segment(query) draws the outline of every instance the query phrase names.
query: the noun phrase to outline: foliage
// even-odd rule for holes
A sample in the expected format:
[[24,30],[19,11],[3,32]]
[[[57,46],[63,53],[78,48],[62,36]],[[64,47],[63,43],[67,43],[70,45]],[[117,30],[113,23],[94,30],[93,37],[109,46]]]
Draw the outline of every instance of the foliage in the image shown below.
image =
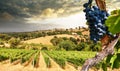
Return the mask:
[[48,48],[46,47],[42,47],[41,50],[48,50]]
[[75,49],[76,45],[72,42],[68,40],[64,41],[63,41],[59,43],[59,47],[60,49],[64,49],[68,51],[68,50],[72,50]]
[[47,66],[47,67],[51,67],[51,62],[49,56],[47,55],[43,52],[42,52],[45,62]]
[[79,43],[76,41],[78,40],[72,37],[70,37],[70,40],[75,44]]
[[82,35],[82,32],[80,31],[75,32],[79,35]]
[[40,51],[37,51],[34,56],[34,58],[32,62],[34,67],[38,67],[39,62],[38,64],[39,61]]
[[8,42],[9,42],[12,48],[16,47],[20,42],[20,40],[21,39],[17,38],[12,37]]
[[[111,14],[106,21],[106,26],[107,26],[109,31],[113,34],[119,34],[120,32],[120,27],[119,29],[120,25],[120,10],[115,10],[111,12]],[[120,55],[119,50],[120,46],[119,48],[120,42],[119,44],[120,41],[120,40],[119,40],[115,47],[116,50],[114,55],[111,55],[107,56],[106,60],[103,64],[102,67],[104,71],[107,71],[107,67],[111,67],[112,69],[116,68],[120,68]]]
[[53,58],[63,69],[66,63],[66,61],[71,63],[75,65],[75,67],[80,66],[83,64],[86,59],[94,56],[96,52],[84,51],[79,52],[77,51],[43,51],[52,58]]
[[0,38],[4,39],[2,40],[8,40],[12,38],[10,37],[19,38],[21,39],[19,40],[25,40],[34,39],[35,38],[49,36],[54,35],[58,34],[56,35],[61,34],[71,34],[71,31],[66,30],[68,31],[64,30],[47,30],[43,31],[39,31],[27,32],[18,32],[8,33],[4,33],[0,34]]
[[101,51],[103,49],[101,48],[102,46],[101,42],[97,42],[97,43],[92,42],[88,45],[90,45],[90,49],[93,51]]
[[[100,51],[101,49],[101,43],[99,42],[95,43],[91,41],[89,41],[89,39],[86,41],[81,41],[81,42],[79,41],[83,39],[81,39],[79,40],[75,38],[71,37],[70,38],[64,37],[63,38],[59,37],[59,38],[55,36],[55,37],[51,39],[51,42],[53,45],[58,47],[57,50],[62,50],[60,49],[67,50],[71,50],[84,51]],[[87,37],[89,36],[85,36]],[[88,38],[84,38],[86,39]]]
[[78,44],[76,48],[77,51],[87,50],[91,50],[88,48],[90,48],[87,43],[83,42],[82,42]]
[[100,51],[101,49],[101,43],[100,42],[96,43],[94,43],[91,41],[87,42],[81,42],[78,44],[77,45],[75,49],[75,50],[80,51]]
[[5,40],[9,40],[11,37],[9,35],[5,34],[0,34],[0,39]]
[[105,71],[107,71],[107,67],[111,67],[113,69],[119,69],[120,67],[120,53],[118,52],[117,52],[113,55],[111,55],[107,56],[107,57],[103,63],[102,64],[102,69]]
[[66,41],[70,41],[74,43],[75,44],[79,43],[78,42],[77,39],[76,39],[72,37],[69,38],[65,37],[59,37],[59,38],[55,36],[53,36],[55,37],[50,40],[53,45],[56,46],[60,44],[60,42]]
[[106,26],[107,26],[109,31],[113,34],[120,33],[120,27],[119,29],[120,25],[120,10],[115,10],[114,12],[113,10],[111,17],[110,15],[106,21]]
[[[30,56],[31,55],[33,54],[37,51],[32,50],[18,49],[6,49],[0,48],[0,61],[7,60],[5,59],[10,59],[11,63],[12,62],[19,59],[24,59],[23,61],[24,63]],[[29,57],[28,56],[29,54]]]
[[59,44],[59,43],[63,41],[63,39],[55,37],[49,41],[55,46]]

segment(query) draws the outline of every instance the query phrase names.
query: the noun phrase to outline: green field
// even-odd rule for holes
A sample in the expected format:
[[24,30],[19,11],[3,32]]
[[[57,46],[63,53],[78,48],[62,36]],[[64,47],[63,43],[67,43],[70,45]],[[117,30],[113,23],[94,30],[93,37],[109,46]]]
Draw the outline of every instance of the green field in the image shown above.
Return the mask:
[[21,63],[23,63],[27,61],[33,56],[35,56],[38,52],[38,50],[32,50],[18,49],[5,49],[1,48],[0,51],[0,61],[2,61],[10,59],[10,61],[11,63],[19,59],[21,59]]
[[80,66],[84,63],[86,59],[90,58],[95,56],[96,52],[84,51],[43,51],[54,60],[62,67],[64,67],[66,63],[67,62],[72,63],[75,67]]
[[[84,51],[42,51],[42,54],[46,63],[47,67],[50,67],[51,66],[51,62],[50,59],[52,59],[57,63],[63,68],[65,67],[66,63],[67,62],[72,64],[76,67],[81,66],[84,62],[86,59],[90,58],[95,56],[96,52]],[[11,63],[19,59],[21,59],[21,64],[25,62],[30,60],[32,57],[32,65],[35,66],[37,65],[35,64],[37,64],[39,60],[39,56],[41,51],[39,50],[34,50],[18,49],[5,49],[1,48],[0,51],[0,59],[1,63],[2,61],[10,59]]]

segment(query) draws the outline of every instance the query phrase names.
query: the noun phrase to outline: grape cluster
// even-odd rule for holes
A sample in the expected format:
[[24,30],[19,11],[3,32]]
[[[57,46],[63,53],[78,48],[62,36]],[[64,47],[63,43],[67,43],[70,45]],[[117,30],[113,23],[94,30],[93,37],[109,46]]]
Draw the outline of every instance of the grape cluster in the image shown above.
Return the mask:
[[83,10],[86,14],[85,13],[86,19],[87,20],[90,30],[90,39],[94,41],[95,42],[99,41],[104,35],[109,33],[107,27],[103,24],[105,24],[105,21],[109,15],[106,11],[101,10],[96,6],[91,6],[92,2],[92,0],[89,0],[88,3],[86,3],[83,5],[85,9]]

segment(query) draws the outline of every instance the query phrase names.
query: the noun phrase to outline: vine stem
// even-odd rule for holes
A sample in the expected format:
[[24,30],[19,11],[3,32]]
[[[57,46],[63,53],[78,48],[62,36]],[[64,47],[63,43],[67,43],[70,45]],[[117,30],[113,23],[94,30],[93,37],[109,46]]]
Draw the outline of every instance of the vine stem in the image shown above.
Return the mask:
[[114,47],[118,41],[120,37],[120,35],[119,35],[110,42],[108,43],[110,44],[106,45],[105,49],[104,49],[100,52],[99,52],[95,55],[96,56],[85,61],[85,63],[84,63],[82,68],[81,71],[89,71],[89,67],[90,68],[95,65],[102,61],[104,58],[111,54],[114,54]]
[[106,5],[105,0],[95,0],[97,5],[101,10],[105,10],[106,12]]

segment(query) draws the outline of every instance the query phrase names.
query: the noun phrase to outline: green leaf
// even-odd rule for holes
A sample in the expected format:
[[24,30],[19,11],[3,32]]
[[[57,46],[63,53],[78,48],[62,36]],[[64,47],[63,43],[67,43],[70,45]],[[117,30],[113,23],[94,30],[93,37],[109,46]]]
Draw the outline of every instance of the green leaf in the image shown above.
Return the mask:
[[119,60],[120,62],[120,53],[117,53],[117,57]]
[[118,10],[118,13],[113,15],[109,16],[105,23],[105,24],[108,28],[109,31],[113,34],[120,33],[120,14]]
[[113,10],[111,13],[111,15],[120,14],[120,10],[119,9],[117,10]]
[[114,55],[111,59],[110,61],[111,65],[112,69],[113,68],[114,62],[117,58],[117,55]]
[[114,61],[112,69],[117,68],[119,68],[120,66],[119,59],[115,59],[115,61]]
[[120,54],[120,45],[117,52],[119,52]]
[[106,63],[102,63],[102,67],[103,71],[107,71],[107,67]]
[[106,62],[107,64],[110,63],[111,57],[112,59],[113,55],[108,55],[106,59]]

